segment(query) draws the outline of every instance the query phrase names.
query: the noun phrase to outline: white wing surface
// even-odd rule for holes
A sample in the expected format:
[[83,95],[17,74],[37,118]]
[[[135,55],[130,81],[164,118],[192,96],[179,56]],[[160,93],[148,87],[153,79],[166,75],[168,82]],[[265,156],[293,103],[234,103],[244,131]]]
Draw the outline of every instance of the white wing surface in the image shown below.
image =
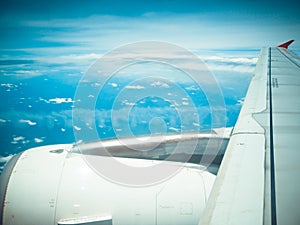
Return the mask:
[[287,49],[292,40],[275,48],[263,48],[260,53],[254,76],[250,84],[246,98],[230,140],[218,174],[203,217],[200,223],[201,225],[234,224],[279,224],[300,225],[300,211],[298,206],[300,201],[300,101],[300,58]]

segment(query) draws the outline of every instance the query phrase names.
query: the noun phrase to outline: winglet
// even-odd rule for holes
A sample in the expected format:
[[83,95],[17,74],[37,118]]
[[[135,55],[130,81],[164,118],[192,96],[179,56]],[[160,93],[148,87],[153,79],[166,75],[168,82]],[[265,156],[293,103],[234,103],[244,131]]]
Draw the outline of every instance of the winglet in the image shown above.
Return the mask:
[[294,40],[290,40],[286,42],[277,46],[278,47],[280,47],[288,49],[288,47],[292,42],[293,44]]

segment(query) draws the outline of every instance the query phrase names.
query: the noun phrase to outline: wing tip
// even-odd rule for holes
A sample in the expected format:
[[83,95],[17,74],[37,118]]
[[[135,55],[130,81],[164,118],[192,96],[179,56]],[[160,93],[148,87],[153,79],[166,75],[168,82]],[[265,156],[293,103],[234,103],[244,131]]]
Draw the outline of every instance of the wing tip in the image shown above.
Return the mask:
[[294,41],[295,40],[290,40],[288,41],[277,46],[277,47],[281,47],[287,49],[288,49],[289,45],[293,43]]

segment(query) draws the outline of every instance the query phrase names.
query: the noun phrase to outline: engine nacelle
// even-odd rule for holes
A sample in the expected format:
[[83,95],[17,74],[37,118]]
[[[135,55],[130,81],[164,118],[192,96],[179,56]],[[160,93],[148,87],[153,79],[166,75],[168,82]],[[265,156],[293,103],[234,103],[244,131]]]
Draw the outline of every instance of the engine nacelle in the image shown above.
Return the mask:
[[[81,154],[69,152],[73,145],[51,145],[28,150],[13,157],[6,166],[1,176],[0,200],[1,206],[1,220],[3,225],[28,225],[81,224],[112,224],[117,225],[154,224],[158,225],[173,224],[198,224],[216,176],[204,170],[201,166],[189,163],[171,162],[164,162],[169,166],[181,168],[176,174],[163,182],[146,186],[128,186],[109,181],[95,172],[86,162]],[[117,158],[122,163],[135,163],[148,165],[156,160]],[[93,156],[97,158],[106,156]]]

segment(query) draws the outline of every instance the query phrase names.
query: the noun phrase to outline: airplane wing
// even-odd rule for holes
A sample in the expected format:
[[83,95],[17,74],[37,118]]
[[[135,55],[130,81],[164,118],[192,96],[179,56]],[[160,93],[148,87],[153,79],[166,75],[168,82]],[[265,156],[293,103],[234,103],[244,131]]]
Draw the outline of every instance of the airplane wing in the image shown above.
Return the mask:
[[260,53],[254,76],[250,84],[246,98],[228,145],[205,211],[200,223],[201,225],[234,224],[290,224],[300,224],[299,204],[300,200],[300,181],[299,177],[300,165],[300,99],[300,58],[286,48],[293,42],[289,41],[274,48],[263,48]]

